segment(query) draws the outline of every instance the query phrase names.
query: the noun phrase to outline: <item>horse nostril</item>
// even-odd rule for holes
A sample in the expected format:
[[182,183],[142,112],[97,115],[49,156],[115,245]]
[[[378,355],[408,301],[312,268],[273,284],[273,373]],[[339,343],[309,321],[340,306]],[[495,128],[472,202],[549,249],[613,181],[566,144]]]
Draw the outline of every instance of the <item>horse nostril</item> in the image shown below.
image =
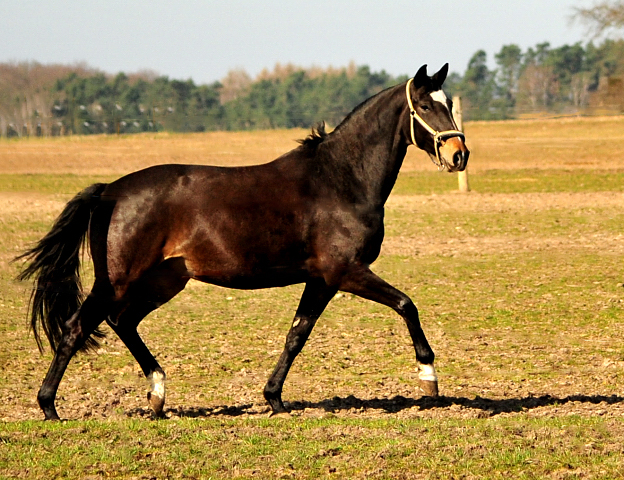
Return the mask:
[[453,164],[455,167],[459,167],[462,165],[463,159],[463,152],[459,151],[457,151],[453,156]]
[[458,168],[460,170],[464,170],[467,164],[468,159],[469,155],[469,151],[465,150],[466,151],[460,150],[455,153],[453,157],[453,161],[454,167]]

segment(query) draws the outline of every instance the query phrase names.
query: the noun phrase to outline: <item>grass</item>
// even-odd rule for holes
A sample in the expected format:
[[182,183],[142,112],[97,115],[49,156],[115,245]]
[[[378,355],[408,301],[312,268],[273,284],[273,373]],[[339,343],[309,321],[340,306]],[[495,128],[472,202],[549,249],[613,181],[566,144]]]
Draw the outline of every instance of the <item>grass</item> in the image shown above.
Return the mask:
[[[591,192],[624,192],[624,170],[620,171],[569,171],[532,169],[507,171],[503,170],[489,170],[470,174],[471,190],[482,194],[495,193],[520,193]],[[40,173],[40,174],[0,174],[0,192],[27,192],[43,194],[56,194],[73,195],[90,184],[98,182],[110,182],[120,177],[114,174],[90,175]],[[424,195],[449,193],[457,190],[457,176],[436,172],[422,172],[409,171],[400,174],[392,195]]]
[[115,422],[75,421],[58,424],[23,423],[0,425],[0,440],[5,447],[0,454],[0,466],[20,460],[24,479],[51,476],[58,478],[154,477],[165,478],[420,478],[440,479],[459,478],[468,471],[475,478],[507,478],[530,479],[559,474],[563,478],[598,478],[616,478],[612,474],[623,467],[621,440],[613,432],[622,430],[622,420],[572,416],[564,418],[536,419],[498,418],[483,420],[453,420],[442,422],[423,419],[402,420],[390,418],[369,420],[329,418],[309,420],[206,420],[186,419],[175,422],[150,422],[131,420]]
[[100,182],[110,182],[119,177],[116,175],[86,175],[64,174],[0,174],[0,191],[13,193],[22,192],[41,194],[66,195],[73,195],[89,185]]
[[[292,419],[270,418],[260,392],[278,357],[301,292],[301,286],[251,292],[194,284],[143,322],[139,331],[166,370],[169,382],[167,420],[153,421],[146,409],[145,384],[135,361],[111,331],[98,355],[78,355],[68,369],[59,392],[58,411],[71,421],[44,424],[34,398],[52,356],[40,357],[26,327],[27,286],[12,281],[20,266],[7,261],[45,233],[68,197],[94,181],[108,181],[138,165],[131,152],[145,152],[152,160],[160,150],[167,160],[196,161],[194,149],[236,153],[237,158],[269,153],[305,133],[288,131],[216,136],[190,135],[131,138],[60,139],[0,142],[0,282],[0,398],[4,400],[0,424],[0,478],[521,478],[619,478],[622,470],[624,401],[620,386],[624,379],[622,225],[624,172],[612,159],[621,158],[618,142],[599,146],[606,149],[597,159],[587,150],[605,137],[620,138],[607,122],[582,119],[577,122],[508,122],[467,125],[475,162],[470,175],[472,194],[456,194],[456,177],[423,170],[409,157],[387,208],[385,250],[372,269],[412,297],[419,308],[424,330],[436,353],[443,397],[437,401],[422,399],[417,392],[414,354],[406,327],[393,311],[347,294],[333,299],[288,376],[283,395],[293,409]],[[573,139],[584,162],[559,169],[535,152],[568,153],[565,140]],[[518,159],[504,165],[493,152],[495,140],[513,146]],[[8,158],[21,157],[29,172],[18,172]],[[109,154],[119,162],[106,170],[103,159]]]
[[[491,170],[479,171],[469,174],[470,190],[483,194],[502,193],[506,194],[572,192],[594,192],[601,191],[624,192],[624,170],[603,170],[575,171],[550,169],[546,170],[532,169],[520,169],[516,170]],[[420,195],[450,193],[458,189],[456,176],[445,173],[431,172],[406,172],[401,174],[393,191],[394,195]]]

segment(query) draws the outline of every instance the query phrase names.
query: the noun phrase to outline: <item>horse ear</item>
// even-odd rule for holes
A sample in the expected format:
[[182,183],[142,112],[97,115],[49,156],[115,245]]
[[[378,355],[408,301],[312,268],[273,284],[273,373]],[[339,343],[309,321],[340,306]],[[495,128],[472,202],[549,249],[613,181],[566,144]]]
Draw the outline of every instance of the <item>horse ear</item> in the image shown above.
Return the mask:
[[447,76],[448,72],[449,65],[447,62],[439,71],[432,76],[432,82],[436,90],[437,90],[441,89],[444,82]]
[[430,81],[427,73],[427,66],[426,64],[421,67],[420,68],[416,74],[413,81],[416,88],[427,85]]

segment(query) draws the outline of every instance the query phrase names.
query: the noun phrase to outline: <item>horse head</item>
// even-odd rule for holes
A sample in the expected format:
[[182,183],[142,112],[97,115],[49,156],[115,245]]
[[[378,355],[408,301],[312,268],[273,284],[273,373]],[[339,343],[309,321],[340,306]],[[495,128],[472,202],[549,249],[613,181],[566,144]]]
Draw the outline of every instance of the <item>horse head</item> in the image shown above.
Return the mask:
[[452,114],[452,101],[447,98],[442,88],[448,72],[448,64],[446,64],[436,73],[430,77],[427,73],[427,66],[423,65],[412,79],[408,80],[406,87],[406,94],[407,102],[410,112],[410,132],[411,142],[429,154],[432,160],[440,170],[445,170],[449,172],[463,171],[466,167],[470,151],[466,148],[464,134],[458,129]]

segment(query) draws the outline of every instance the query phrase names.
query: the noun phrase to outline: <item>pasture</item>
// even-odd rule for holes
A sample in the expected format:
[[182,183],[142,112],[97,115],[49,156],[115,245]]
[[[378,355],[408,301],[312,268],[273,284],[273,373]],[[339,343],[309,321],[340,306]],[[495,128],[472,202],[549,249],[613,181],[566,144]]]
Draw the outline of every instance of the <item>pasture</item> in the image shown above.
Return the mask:
[[79,354],[70,365],[59,389],[57,407],[64,422],[44,423],[35,397],[51,358],[49,351],[41,356],[27,327],[26,310],[31,286],[13,281],[21,266],[8,261],[46,233],[67,200],[83,187],[156,163],[200,163],[240,165],[269,161],[297,145],[292,141],[308,134],[303,130],[234,133],[176,134],[0,140],[0,391],[0,478],[384,478],[427,479],[468,478],[621,478],[624,465],[624,117],[466,123],[471,193],[457,193],[457,175],[438,173],[425,155],[411,148],[387,207],[383,253],[372,269],[412,297],[420,312],[423,328],[435,352],[441,395],[438,399],[420,398],[413,348],[403,321],[394,311],[350,295],[338,294],[325,311],[285,382],[283,397],[292,410],[292,418],[270,418],[261,391],[279,356],[303,286],[257,291],[236,291],[195,283],[145,320],[138,329],[168,375],[167,420],[153,420],[145,398],[147,385],[137,364],[111,330],[97,354]]

